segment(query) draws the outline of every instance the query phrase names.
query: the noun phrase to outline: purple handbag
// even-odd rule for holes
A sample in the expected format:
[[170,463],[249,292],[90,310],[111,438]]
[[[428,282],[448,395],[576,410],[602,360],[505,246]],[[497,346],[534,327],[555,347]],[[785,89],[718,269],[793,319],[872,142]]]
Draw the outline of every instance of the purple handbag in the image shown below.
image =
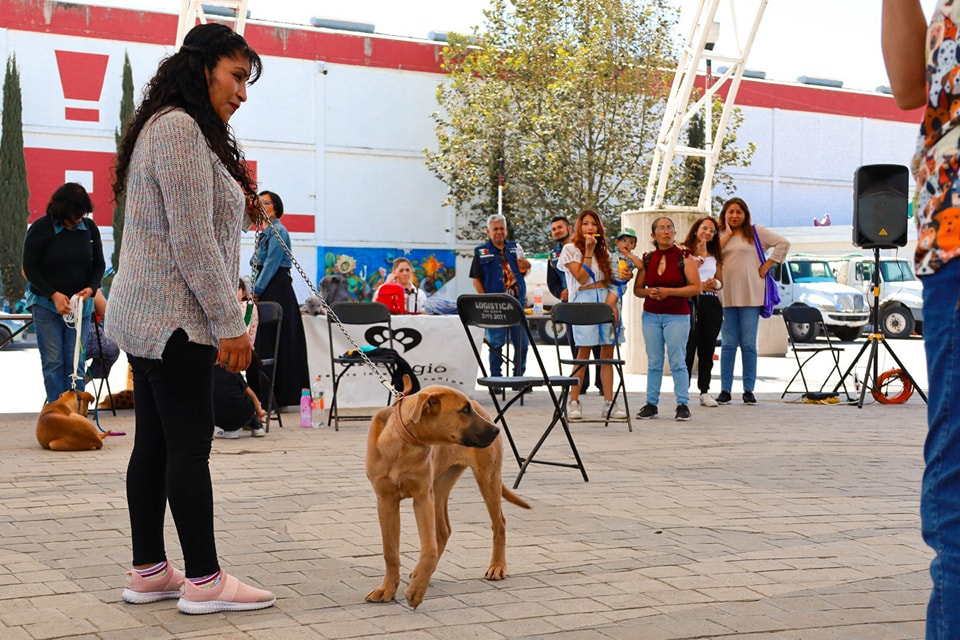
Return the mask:
[[[777,285],[769,271],[768,271],[765,277],[765,283],[764,302],[759,315],[763,318],[770,318],[773,314],[775,306],[781,302]],[[761,266],[766,260],[765,254],[757,231],[756,225],[753,225],[753,232],[755,243]]]

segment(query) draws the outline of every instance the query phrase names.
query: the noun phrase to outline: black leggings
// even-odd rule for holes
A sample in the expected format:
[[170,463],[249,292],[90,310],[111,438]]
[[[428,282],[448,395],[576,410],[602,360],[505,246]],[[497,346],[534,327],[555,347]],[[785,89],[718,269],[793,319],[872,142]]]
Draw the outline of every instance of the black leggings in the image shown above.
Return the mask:
[[213,496],[209,465],[214,420],[213,401],[213,370],[217,351],[215,347],[189,342],[185,332],[179,328],[168,340],[161,360],[128,356],[134,379],[135,421],[134,445],[128,467],[126,486],[131,528],[134,566],[157,563],[166,559],[164,540],[164,516],[168,500],[183,554],[186,576],[193,578],[209,575],[219,570],[213,527]]
[[716,341],[719,334],[723,320],[723,309],[718,297],[714,295],[698,295],[695,300],[695,310],[696,316],[692,320],[691,329],[687,344],[686,359],[687,368],[692,377],[692,369],[694,357],[698,356],[697,384],[701,394],[709,392]]

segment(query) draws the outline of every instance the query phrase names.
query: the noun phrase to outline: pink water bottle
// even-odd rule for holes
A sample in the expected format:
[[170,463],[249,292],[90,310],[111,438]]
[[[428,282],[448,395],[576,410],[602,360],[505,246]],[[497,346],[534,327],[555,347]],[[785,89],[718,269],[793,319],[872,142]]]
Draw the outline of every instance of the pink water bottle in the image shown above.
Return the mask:
[[312,400],[310,388],[304,388],[301,393],[300,406],[300,426],[304,428],[312,428]]

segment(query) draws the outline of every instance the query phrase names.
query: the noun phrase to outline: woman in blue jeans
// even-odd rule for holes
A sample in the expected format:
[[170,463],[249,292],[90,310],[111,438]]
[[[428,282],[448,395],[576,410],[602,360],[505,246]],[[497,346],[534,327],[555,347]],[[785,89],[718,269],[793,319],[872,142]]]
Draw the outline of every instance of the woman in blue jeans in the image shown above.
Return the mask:
[[668,358],[674,383],[676,402],[675,421],[686,421],[690,419],[689,402],[689,374],[686,364],[686,347],[690,330],[690,308],[687,299],[700,293],[700,281],[697,264],[688,251],[675,244],[676,230],[671,218],[661,217],[652,222],[651,229],[655,250],[644,255],[634,283],[634,296],[645,298],[642,316],[642,329],[648,363],[646,402],[637,415],[639,419],[657,418],[665,349]]
[[82,350],[76,370],[73,365],[77,336],[75,323],[71,313],[71,299],[75,294],[79,300],[80,346],[86,345],[94,305],[93,296],[100,287],[105,268],[101,239],[97,225],[87,216],[94,208],[84,187],[76,183],[66,183],[56,190],[48,203],[45,216],[32,223],[25,237],[22,264],[28,282],[26,294],[27,308],[32,312],[42,367],[47,402],[55,401],[62,393],[74,387],[79,390],[85,389],[85,358]]
[[[768,229],[752,224],[749,208],[743,199],[735,197],[724,202],[720,216],[720,238],[724,278],[720,292],[723,309],[723,321],[721,331],[721,391],[716,400],[718,404],[729,404],[732,398],[733,375],[737,349],[741,350],[743,395],[744,404],[757,404],[754,393],[757,364],[757,335],[761,310],[764,299],[766,273],[773,265],[784,261],[790,246],[789,241]],[[759,257],[754,237],[756,232],[764,251],[771,254],[762,261]]]

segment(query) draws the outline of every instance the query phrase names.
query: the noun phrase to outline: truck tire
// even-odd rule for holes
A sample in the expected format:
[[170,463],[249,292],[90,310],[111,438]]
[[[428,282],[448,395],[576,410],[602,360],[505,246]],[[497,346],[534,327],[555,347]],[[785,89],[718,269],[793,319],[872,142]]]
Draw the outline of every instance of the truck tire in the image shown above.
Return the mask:
[[816,324],[808,323],[788,323],[787,326],[790,335],[794,342],[799,342],[804,343],[809,342],[813,342],[819,334],[819,328]]
[[537,329],[540,337],[544,344],[552,345],[557,344],[563,344],[567,342],[566,331],[568,327],[564,324],[559,324],[555,325],[550,319],[545,319],[539,323]]
[[881,310],[881,319],[880,326],[883,333],[886,338],[906,338],[910,336],[914,329],[914,321],[911,313],[907,308],[900,305],[891,305]]
[[9,339],[12,334],[12,332],[8,327],[4,325],[0,325],[0,344],[4,344],[4,348],[6,346],[5,342]]
[[830,329],[838,339],[843,342],[851,342],[857,339],[860,335],[862,331],[862,327],[848,327],[845,326],[841,327],[837,327]]

